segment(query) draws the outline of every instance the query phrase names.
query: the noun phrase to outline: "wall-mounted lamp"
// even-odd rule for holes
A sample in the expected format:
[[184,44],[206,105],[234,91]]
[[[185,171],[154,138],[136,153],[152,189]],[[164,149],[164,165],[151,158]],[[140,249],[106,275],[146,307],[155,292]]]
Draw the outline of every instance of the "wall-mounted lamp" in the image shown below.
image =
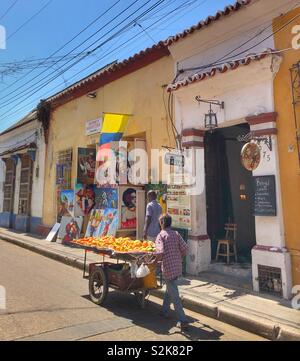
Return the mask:
[[88,97],[93,99],[97,97],[97,93],[95,92],[91,92],[93,93],[88,93],[87,96]]
[[214,105],[218,106],[222,109],[224,109],[225,105],[225,103],[223,102],[212,100],[207,100],[201,99],[201,97],[200,96],[196,96],[196,99],[200,105],[201,101],[202,102],[210,105],[209,111],[205,116],[204,122],[205,128],[212,132],[214,129],[218,128],[218,124],[217,115],[212,109],[212,105]]

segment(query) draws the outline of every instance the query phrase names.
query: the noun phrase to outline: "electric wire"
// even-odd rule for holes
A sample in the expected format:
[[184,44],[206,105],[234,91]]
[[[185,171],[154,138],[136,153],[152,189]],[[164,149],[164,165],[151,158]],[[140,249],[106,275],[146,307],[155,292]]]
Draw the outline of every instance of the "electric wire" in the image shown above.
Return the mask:
[[35,18],[47,7],[54,1],[52,0],[50,0],[43,6],[27,20],[12,33],[13,34],[8,35],[7,40],[9,40],[10,39],[22,29]]
[[10,12],[17,3],[19,0],[15,0],[10,6],[3,14],[0,18],[0,21],[2,21],[6,15]]
[[[137,36],[141,35],[141,31],[140,33],[135,35],[130,39],[128,39],[114,49],[105,54],[99,59],[98,59],[91,64],[86,67],[86,68],[82,69],[70,78],[69,80],[75,77],[83,72],[109,55],[115,51],[120,51],[120,47],[126,44],[126,46],[129,42],[133,42]],[[13,115],[18,113],[24,109],[25,109],[25,107],[30,105],[34,102],[39,100],[40,98],[26,104],[26,105],[11,113],[8,115]],[[163,14],[162,18],[156,21],[147,27],[146,29],[148,29],[152,27],[161,21],[165,21],[165,17]],[[181,5],[174,9],[170,11],[169,12],[169,17],[173,16],[173,13],[181,9],[182,7],[182,3]],[[56,89],[62,86],[64,84],[59,84],[59,85],[48,91],[44,94],[41,96],[44,96],[52,92]]]
[[[137,16],[138,17],[133,20],[129,22],[131,23],[125,25],[119,30],[94,48],[88,52],[89,54],[93,53],[105,44],[107,43],[114,38],[124,31],[127,27],[132,26],[136,20],[141,18],[144,14],[149,12],[154,7],[152,6],[156,7],[161,4],[164,0],[160,0],[155,4],[153,5],[143,13]],[[82,59],[81,57],[80,59],[66,68],[65,68],[48,80],[46,80],[46,83],[40,84],[41,79],[38,83],[35,83],[39,85],[35,88],[34,88],[28,92],[23,94],[20,98],[16,99],[16,101],[21,98],[22,98],[36,94],[42,88],[50,83],[75,65],[79,63]],[[7,114],[10,110],[14,109],[14,107],[0,115],[2,116]],[[22,100],[15,105],[16,106],[22,103]],[[57,73],[57,71],[53,71],[50,75],[56,73]],[[102,38],[106,35],[110,33],[110,31],[108,31]],[[42,79],[42,80],[47,79],[48,75]],[[93,45],[99,41],[97,40],[91,45]],[[88,47],[83,50],[86,50],[90,47]],[[65,65],[71,61],[68,61],[64,66]],[[144,7],[144,5],[140,7],[140,8]],[[3,103],[0,104],[3,105]],[[10,102],[11,104],[11,99]]]
[[[96,22],[102,18],[105,15],[118,4],[121,0],[117,0],[115,3],[102,13],[99,15],[90,23],[78,33],[67,42],[46,58],[45,60],[47,60],[54,56],[55,55],[60,51],[63,49],[82,34]],[[33,69],[24,75],[20,78],[19,78],[14,82],[6,87],[4,90],[6,90],[10,88],[21,80],[23,79],[37,69],[38,68],[35,68]],[[9,95],[13,93],[14,92],[11,92],[6,95]],[[4,91],[2,90],[0,90],[0,93]]]

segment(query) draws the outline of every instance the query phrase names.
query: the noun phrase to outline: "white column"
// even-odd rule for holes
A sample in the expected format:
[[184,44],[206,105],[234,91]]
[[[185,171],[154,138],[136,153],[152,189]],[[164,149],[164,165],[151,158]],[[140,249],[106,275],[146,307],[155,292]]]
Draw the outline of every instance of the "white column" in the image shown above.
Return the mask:
[[194,162],[193,166],[199,187],[200,193],[191,196],[191,218],[192,228],[189,233],[188,242],[187,273],[191,275],[197,275],[201,272],[208,269],[211,262],[211,243],[207,233],[206,199],[205,182],[205,168],[204,145],[203,141],[204,131],[193,129],[187,129],[182,132],[183,142],[183,148],[189,148],[192,153],[192,158]]
[[271,151],[266,143],[261,142],[261,161],[257,169],[253,172],[253,176],[264,176],[275,175],[276,197],[276,216],[255,216],[256,236],[256,241],[257,245],[252,249],[252,267],[253,287],[255,291],[259,292],[259,278],[258,265],[278,268],[281,270],[282,286],[282,296],[288,300],[291,296],[292,281],[291,272],[291,259],[290,254],[285,247],[285,243],[283,214],[281,196],[281,191],[279,167],[276,122],[277,113],[267,113],[247,118],[252,134],[256,137],[270,137],[272,150]]

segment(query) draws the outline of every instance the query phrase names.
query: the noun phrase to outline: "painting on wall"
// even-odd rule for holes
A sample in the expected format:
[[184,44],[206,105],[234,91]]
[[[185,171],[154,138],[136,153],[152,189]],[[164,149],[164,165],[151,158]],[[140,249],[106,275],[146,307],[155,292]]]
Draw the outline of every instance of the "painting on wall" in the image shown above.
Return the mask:
[[75,186],[75,216],[84,216],[89,214],[94,207],[95,205],[95,194],[94,185],[89,185],[77,183]]
[[102,220],[104,211],[103,209],[94,209],[90,214],[90,218],[88,224],[85,235],[85,237],[98,237],[99,235],[99,230],[100,224]]
[[62,244],[67,244],[67,243],[72,241],[72,240],[80,238],[80,234],[82,227],[83,221],[82,217],[69,217],[63,216],[61,220],[61,223],[59,231],[58,238],[61,240]]
[[89,184],[93,184],[94,182],[95,177],[96,157],[96,149],[90,148],[78,148],[78,152],[77,173],[77,182],[80,183]]
[[103,209],[110,208],[117,209],[118,207],[118,190],[115,188],[96,188],[95,191],[95,208],[98,209]]
[[101,223],[100,222],[99,233],[99,237],[110,236],[115,236],[118,228],[119,221],[118,214],[118,210],[116,209],[108,208],[104,210],[104,211]]
[[137,200],[136,189],[132,188],[128,187],[130,188],[125,188],[121,190],[120,194],[121,208],[121,229],[135,229],[136,227],[136,202]]
[[74,191],[72,190],[60,190],[58,193],[58,206],[57,217],[58,221],[60,221],[62,217],[66,216],[70,217],[74,217]]

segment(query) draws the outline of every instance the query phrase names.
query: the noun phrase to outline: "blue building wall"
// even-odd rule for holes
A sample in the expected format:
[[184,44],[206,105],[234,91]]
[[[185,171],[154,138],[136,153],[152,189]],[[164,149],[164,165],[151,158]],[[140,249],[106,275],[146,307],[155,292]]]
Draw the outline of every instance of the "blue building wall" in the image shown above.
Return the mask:
[[0,227],[14,229],[21,232],[28,233],[39,234],[38,228],[42,223],[42,218],[40,217],[32,217],[20,215],[17,215],[12,213],[6,212],[2,212],[4,213],[0,213]]

